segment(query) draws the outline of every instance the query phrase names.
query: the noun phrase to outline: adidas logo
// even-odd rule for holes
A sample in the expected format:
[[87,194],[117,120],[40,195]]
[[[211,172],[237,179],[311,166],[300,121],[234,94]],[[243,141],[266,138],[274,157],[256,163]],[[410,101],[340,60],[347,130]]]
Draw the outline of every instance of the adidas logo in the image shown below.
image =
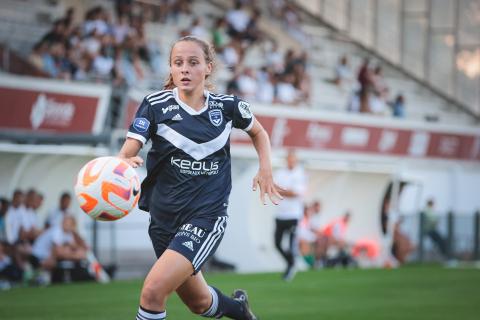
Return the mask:
[[193,242],[191,241],[187,241],[181,244],[186,247],[192,251],[194,251],[193,244]]
[[179,121],[183,120],[183,119],[180,114],[177,114],[171,119],[175,121]]

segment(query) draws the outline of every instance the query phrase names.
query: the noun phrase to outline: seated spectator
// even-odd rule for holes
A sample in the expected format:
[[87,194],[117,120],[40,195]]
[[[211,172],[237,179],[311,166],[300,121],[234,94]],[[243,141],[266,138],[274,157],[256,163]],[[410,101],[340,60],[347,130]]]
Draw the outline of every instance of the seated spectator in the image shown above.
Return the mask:
[[225,18],[221,17],[216,19],[215,25],[212,31],[212,34],[213,44],[217,51],[221,52],[226,45],[230,42],[230,38],[227,32],[227,30],[228,26],[226,21]]
[[6,238],[9,245],[14,245],[20,241],[20,233],[22,225],[23,215],[24,210],[25,212],[24,199],[24,193],[18,189],[14,191],[10,207],[7,211],[5,217],[5,226]]
[[405,118],[405,99],[403,95],[402,94],[398,94],[394,101],[390,103],[391,109],[392,107],[393,116],[397,118]]
[[352,80],[352,72],[348,63],[348,59],[345,55],[341,57],[339,61],[335,67],[335,77],[334,82],[337,86],[342,87],[349,84]]
[[224,62],[227,67],[232,68],[237,66],[240,65],[243,59],[244,53],[242,46],[240,41],[237,40],[233,40],[223,49],[221,57],[223,62]]
[[5,217],[10,205],[10,202],[5,198],[1,198],[0,201],[0,241],[6,241],[5,221]]
[[191,26],[190,27],[190,34],[198,38],[208,41],[210,41],[210,37],[208,32],[206,28],[204,26],[201,18],[199,17],[195,17],[192,22]]
[[25,210],[22,211],[21,231],[20,238],[28,243],[32,244],[37,237],[41,232],[41,230],[37,212],[38,207],[40,206],[42,201],[37,199],[42,196],[37,194],[36,189],[31,189],[27,191],[25,201]]
[[114,65],[114,60],[107,54],[107,50],[106,47],[102,47],[100,51],[100,54],[95,57],[93,61],[93,72],[98,78],[103,79],[110,79],[113,71]]
[[58,227],[62,225],[63,220],[65,216],[72,215],[72,212],[70,211],[71,201],[71,196],[69,192],[63,192],[60,197],[58,207],[51,210],[47,218],[46,223],[46,228],[53,227]]
[[254,100],[258,88],[256,79],[255,74],[252,68],[245,68],[238,78],[237,83],[238,81],[238,86],[242,99],[249,100]]
[[61,226],[53,226],[48,229],[38,237],[33,246],[32,252],[30,260],[35,269],[42,269],[46,271],[52,271],[59,261],[68,261],[79,262],[86,259],[87,255],[87,246],[85,242],[77,232],[76,221],[73,216],[68,215],[63,218]]
[[339,258],[345,257],[348,244],[346,240],[346,234],[347,228],[351,218],[351,214],[347,211],[343,216],[334,219],[326,225],[321,232],[323,236],[319,244],[318,250],[318,254],[320,259],[320,265],[329,265],[330,261],[335,261]]
[[258,71],[257,82],[256,99],[258,102],[270,104],[274,103],[275,97],[275,78],[274,73],[264,66],[259,73]]
[[321,208],[320,202],[316,201],[310,205],[306,205],[304,209],[304,215],[298,226],[298,231],[299,249],[301,254],[309,266],[314,267],[316,261],[321,258],[318,253],[320,244],[322,240],[322,234],[318,225],[318,215],[320,214]]
[[251,19],[249,14],[244,8],[243,2],[237,0],[234,5],[234,9],[229,10],[226,14],[226,20],[229,26],[229,35],[238,39],[243,39],[246,31]]
[[294,78],[293,74],[284,74],[278,78],[276,86],[276,102],[283,104],[293,104],[297,103],[299,97],[296,89],[293,84]]
[[7,249],[8,245],[0,240],[0,290],[7,289],[11,287],[10,282],[17,282],[21,280],[23,275],[23,271],[17,266],[15,264],[7,253]]
[[32,51],[28,57],[28,61],[38,69],[41,70],[45,70],[44,68],[44,64],[43,55],[47,52],[48,48],[48,46],[47,42],[44,42],[40,41],[35,44],[32,50]]
[[282,54],[280,53],[277,42],[273,41],[271,44],[271,48],[267,48],[265,49],[264,58],[266,61],[266,65],[270,68],[272,68],[275,73],[279,73],[283,72],[284,68],[284,59]]

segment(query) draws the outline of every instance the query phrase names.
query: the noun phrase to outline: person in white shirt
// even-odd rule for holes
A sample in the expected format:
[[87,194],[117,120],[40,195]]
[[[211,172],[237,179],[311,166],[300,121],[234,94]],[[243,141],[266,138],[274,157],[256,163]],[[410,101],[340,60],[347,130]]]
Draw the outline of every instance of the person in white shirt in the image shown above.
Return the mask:
[[41,232],[41,228],[39,226],[37,211],[38,207],[41,205],[42,201],[38,202],[38,197],[44,198],[33,189],[30,189],[26,195],[25,206],[25,210],[22,211],[22,220],[21,224],[20,237],[24,240],[32,244],[34,241]]
[[5,226],[6,240],[10,245],[14,245],[20,241],[20,233],[22,225],[23,215],[25,208],[23,204],[24,202],[24,195],[22,191],[18,189],[14,191],[11,204],[5,216]]
[[[294,277],[296,270],[294,261],[295,257],[296,232],[298,221],[302,218],[304,209],[303,198],[307,188],[307,179],[302,167],[298,165],[298,160],[294,151],[290,150],[287,155],[287,168],[276,171],[274,179],[280,188],[280,195],[285,199],[278,205],[276,213],[275,245],[278,250],[287,263],[287,268],[283,275],[284,280],[289,281]],[[282,240],[285,235],[289,236],[289,246],[286,250],[282,246]]]
[[85,242],[80,236],[77,231],[75,218],[67,214],[63,219],[61,225],[53,226],[48,229],[38,237],[33,246],[32,251],[32,256],[30,260],[36,268],[40,267],[46,270],[51,270],[56,264],[58,260],[67,260],[78,261],[86,259],[87,250],[87,246]]
[[53,227],[57,226],[61,226],[62,224],[63,219],[66,215],[71,214],[70,209],[71,201],[71,197],[70,193],[66,192],[63,192],[60,197],[59,200],[59,204],[57,208],[52,209],[48,217],[46,222],[47,226]]

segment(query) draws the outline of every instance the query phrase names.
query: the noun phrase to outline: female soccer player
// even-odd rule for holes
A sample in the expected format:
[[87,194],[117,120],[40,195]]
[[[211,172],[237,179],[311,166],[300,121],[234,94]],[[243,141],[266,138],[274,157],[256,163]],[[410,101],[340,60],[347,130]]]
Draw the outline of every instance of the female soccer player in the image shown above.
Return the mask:
[[147,157],[147,176],[142,185],[142,197],[139,203],[140,208],[150,212],[151,218],[149,234],[158,259],[145,279],[136,320],[166,319],[166,299],[175,291],[192,312],[206,317],[217,318],[224,316],[234,319],[256,319],[249,306],[245,291],[236,289],[231,298],[224,295],[216,288],[207,285],[200,268],[217,248],[224,234],[228,218],[227,214],[228,200],[231,188],[231,174],[229,138],[232,127],[243,129],[250,135],[259,157],[259,170],[253,181],[253,191],[259,188],[261,201],[265,204],[265,193],[275,205],[281,197],[273,181],[270,160],[270,148],[268,135],[250,111],[248,103],[230,95],[213,94],[207,90],[206,80],[211,76],[214,66],[214,52],[208,43],[189,35],[178,40],[172,47],[169,60],[170,74],[163,90],[146,96],[138,110],[119,155],[136,168],[144,162],[137,154],[147,140],[152,139],[152,146]]

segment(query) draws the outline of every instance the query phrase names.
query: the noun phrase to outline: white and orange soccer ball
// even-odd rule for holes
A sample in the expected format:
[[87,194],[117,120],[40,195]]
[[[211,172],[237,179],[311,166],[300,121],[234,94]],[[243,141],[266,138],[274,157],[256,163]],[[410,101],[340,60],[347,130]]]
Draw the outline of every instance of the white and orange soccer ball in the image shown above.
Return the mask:
[[100,157],[90,161],[79,171],[75,187],[75,193],[82,209],[85,213],[96,220],[107,221],[117,220],[125,216],[137,205],[140,195],[140,180],[138,174],[128,163],[121,159],[116,157]]

